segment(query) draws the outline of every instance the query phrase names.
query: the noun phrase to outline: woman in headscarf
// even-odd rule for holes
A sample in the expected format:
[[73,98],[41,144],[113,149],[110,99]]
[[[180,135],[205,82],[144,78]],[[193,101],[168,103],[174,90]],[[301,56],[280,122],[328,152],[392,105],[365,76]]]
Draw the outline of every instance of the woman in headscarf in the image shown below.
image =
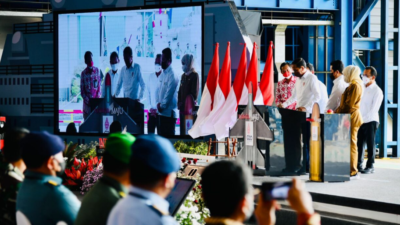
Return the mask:
[[336,109],[335,113],[346,113],[351,114],[351,146],[350,163],[350,173],[351,179],[357,179],[360,177],[358,173],[357,166],[357,159],[358,155],[357,144],[357,134],[359,129],[363,122],[362,117],[360,111],[360,107],[361,97],[363,92],[362,81],[360,77],[361,72],[360,68],[356,66],[350,65],[345,68],[343,72],[344,76],[344,81],[350,84],[342,95],[340,105],[338,109]]
[[181,77],[181,81],[178,93],[178,108],[180,112],[180,134],[183,135],[187,134],[187,128],[186,130],[187,122],[185,116],[192,120],[190,124],[191,126],[193,123],[193,118],[192,113],[196,104],[195,103],[197,99],[199,91],[199,77],[198,73],[194,70],[194,56],[191,54],[185,54],[181,60],[183,73]]

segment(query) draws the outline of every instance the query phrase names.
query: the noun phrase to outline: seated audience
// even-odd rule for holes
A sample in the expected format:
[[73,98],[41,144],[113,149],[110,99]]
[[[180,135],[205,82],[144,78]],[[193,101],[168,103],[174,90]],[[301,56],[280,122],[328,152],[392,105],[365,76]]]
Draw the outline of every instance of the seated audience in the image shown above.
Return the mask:
[[116,133],[122,132],[122,126],[120,122],[119,121],[115,121],[111,123],[110,128],[110,134],[115,133]]
[[180,167],[180,160],[176,151],[170,141],[158,135],[147,135],[138,137],[132,146],[132,154],[130,162],[130,181],[132,186],[129,187],[129,195],[125,198],[119,201],[112,210],[107,223],[109,225],[113,225],[117,224],[121,225],[128,224],[142,225],[167,224],[177,224],[173,217],[169,216],[169,204],[165,199],[175,185],[176,174]]
[[71,123],[69,123],[66,129],[66,133],[69,134],[77,134],[77,130],[75,125],[72,121]]
[[[241,224],[253,214],[254,208],[254,192],[251,184],[252,176],[249,169],[236,161],[218,161],[207,167],[202,174],[202,186],[203,196],[206,206],[210,211],[211,217],[205,220],[207,225],[216,224]],[[298,214],[298,224],[319,224],[319,215],[314,213],[311,196],[305,189],[303,183],[294,178],[292,187],[289,192],[288,199],[291,206]],[[275,210],[281,206],[275,201],[264,201],[261,194],[260,196],[255,214],[259,225],[271,225],[275,224]]]
[[130,134],[113,133],[107,139],[103,160],[104,172],[103,176],[93,188],[86,194],[84,198],[76,220],[74,225],[86,225],[91,224],[102,225],[107,223],[107,219],[112,209],[120,199],[125,197],[128,191],[127,188],[130,184],[129,179],[129,160],[131,156],[131,147],[135,140],[135,138]]
[[80,202],[77,198],[69,189],[62,185],[62,179],[58,177],[64,173],[65,163],[63,156],[64,144],[60,137],[44,132],[33,132],[26,135],[21,141],[22,157],[26,165],[27,169],[25,173],[25,178],[18,193],[17,200],[17,211],[19,211],[27,217],[31,224],[56,224],[61,221],[67,224],[73,224],[77,215],[80,206]]
[[4,146],[0,155],[0,220],[0,224],[6,225],[11,224],[16,224],[16,200],[19,187],[24,178],[23,172],[25,171],[26,167],[24,162],[21,156],[21,150],[20,141],[29,131],[23,128],[15,129],[5,133],[4,140]]

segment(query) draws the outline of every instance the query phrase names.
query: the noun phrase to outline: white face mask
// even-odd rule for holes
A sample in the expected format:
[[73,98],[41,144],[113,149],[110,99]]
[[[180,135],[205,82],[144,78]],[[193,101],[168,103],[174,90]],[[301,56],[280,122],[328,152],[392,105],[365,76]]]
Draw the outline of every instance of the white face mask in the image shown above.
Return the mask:
[[160,72],[161,70],[161,65],[159,64],[155,64],[155,72]]
[[246,197],[246,199],[248,203],[249,207],[247,211],[246,213],[245,211],[246,220],[250,218],[252,215],[254,211],[254,196],[250,194],[247,194]]
[[111,64],[111,68],[114,72],[115,71],[118,69],[118,64]]
[[366,85],[370,82],[370,78],[363,76],[363,80],[362,78],[364,85]]

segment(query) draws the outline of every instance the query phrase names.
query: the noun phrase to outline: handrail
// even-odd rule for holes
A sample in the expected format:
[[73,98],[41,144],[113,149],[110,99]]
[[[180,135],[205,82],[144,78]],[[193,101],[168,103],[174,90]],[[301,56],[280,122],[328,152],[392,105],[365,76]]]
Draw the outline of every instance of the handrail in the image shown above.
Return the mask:
[[43,22],[28,23],[14,24],[13,27],[13,33],[19,31],[25,34],[42,33],[52,33],[54,32],[54,28],[53,21],[47,21]]
[[31,113],[53,113],[54,111],[54,104],[52,103],[31,103]]
[[42,74],[54,74],[54,65],[52,64],[45,64],[43,65],[10,65],[0,66],[0,75],[23,75]]

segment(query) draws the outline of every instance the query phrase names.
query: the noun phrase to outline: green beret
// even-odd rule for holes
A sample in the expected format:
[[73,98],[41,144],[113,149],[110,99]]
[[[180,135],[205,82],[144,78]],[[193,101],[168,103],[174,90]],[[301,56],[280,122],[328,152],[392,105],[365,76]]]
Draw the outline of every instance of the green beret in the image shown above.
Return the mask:
[[129,164],[130,158],[132,154],[131,147],[134,142],[135,142],[136,138],[130,134],[128,133],[111,133],[107,139],[105,147],[105,151],[116,159],[126,164]]

